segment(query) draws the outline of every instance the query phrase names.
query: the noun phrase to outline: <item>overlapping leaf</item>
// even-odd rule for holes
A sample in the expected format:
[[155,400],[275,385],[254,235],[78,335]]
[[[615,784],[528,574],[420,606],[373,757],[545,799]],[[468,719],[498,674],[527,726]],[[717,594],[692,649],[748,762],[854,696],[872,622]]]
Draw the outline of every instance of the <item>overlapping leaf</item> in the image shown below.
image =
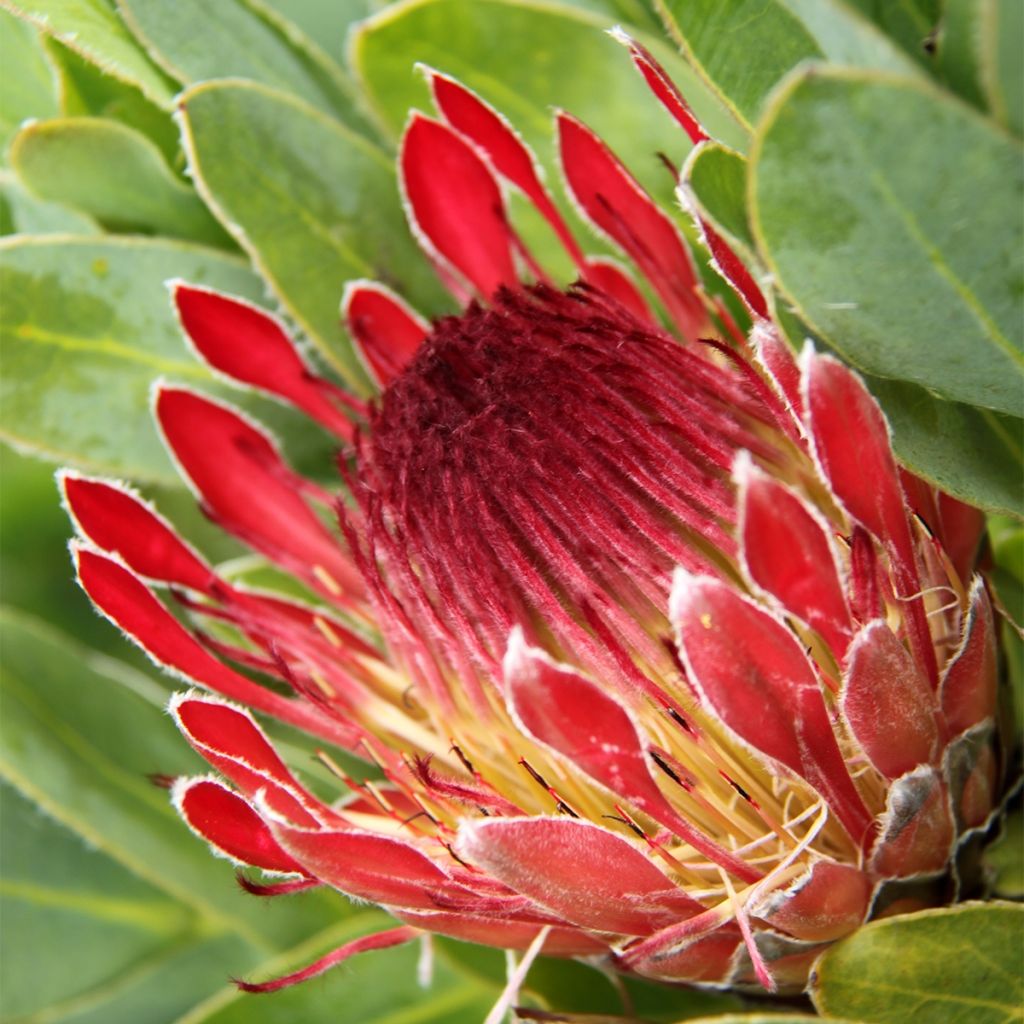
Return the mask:
[[752,224],[760,251],[782,289],[812,328],[855,366],[879,376],[914,382],[948,398],[1019,416],[1024,410],[1024,341],[1019,333],[1024,311],[1024,223],[1015,214],[1024,184],[1024,161],[1019,145],[959,104],[914,81],[840,70],[821,70],[796,77],[775,99],[758,131],[749,170]]
[[195,0],[169,5],[161,0],[119,0],[119,9],[127,23],[158,64],[177,81],[186,84],[218,78],[241,78],[257,81],[292,94],[346,121],[357,122],[352,85],[339,67],[331,62],[306,38],[253,0],[219,0],[215,5]]
[[294,459],[299,467],[319,475],[333,473],[333,444],[303,417],[273,403],[216,383],[211,373],[191,356],[173,314],[165,283],[175,277],[213,286],[254,301],[265,301],[263,283],[239,260],[211,249],[163,239],[123,238],[10,238],[0,244],[0,283],[5,299],[0,319],[5,363],[0,389],[0,437],[57,461],[136,480],[180,484],[153,426],[148,403],[153,379],[163,376],[210,391],[229,392],[231,400],[255,411],[287,438],[295,436]]
[[1024,998],[1024,981],[1020,969],[1020,942],[1024,921],[1024,906],[1008,903],[974,904],[896,917],[870,925],[830,949],[817,963],[811,991],[816,1008],[824,1014],[843,1014],[870,1024],[900,1024],[911,1019],[918,1024],[1001,1024],[1020,1019]]
[[21,180],[37,197],[70,207],[91,216],[113,231],[141,231],[230,248],[231,241],[192,189],[172,174],[155,144],[139,132],[108,118],[69,118],[33,122],[22,129],[11,146],[11,162]]
[[692,64],[748,129],[753,126],[769,93],[788,72],[802,62],[822,59],[853,66],[876,68],[916,75],[919,66],[869,19],[841,0],[655,0],[667,29]]
[[385,281],[431,312],[437,308],[437,287],[404,222],[391,159],[376,146],[292,97],[252,83],[214,82],[192,87],[180,100],[181,119],[192,168],[200,193],[247,253],[300,325],[351,381],[358,384],[365,379],[339,321],[339,299],[347,279],[367,277]]

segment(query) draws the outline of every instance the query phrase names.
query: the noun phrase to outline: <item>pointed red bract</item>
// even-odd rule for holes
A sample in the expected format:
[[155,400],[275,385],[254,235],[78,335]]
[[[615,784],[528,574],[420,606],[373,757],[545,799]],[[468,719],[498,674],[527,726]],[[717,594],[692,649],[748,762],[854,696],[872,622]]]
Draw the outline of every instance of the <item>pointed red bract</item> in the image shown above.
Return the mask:
[[125,632],[155,660],[206,688],[265,712],[331,742],[350,747],[353,741],[344,727],[325,718],[309,703],[290,700],[262,687],[230,669],[201,646],[150,592],[143,582],[115,561],[86,548],[73,548],[79,583],[99,610]]
[[596,257],[588,260],[585,269],[585,277],[588,283],[599,289],[619,303],[646,324],[656,324],[656,319],[641,292],[627,273],[613,260],[609,258]]
[[665,826],[713,861],[745,881],[755,881],[762,876],[758,870],[734,856],[691,825],[672,808],[652,778],[637,726],[623,706],[600,688],[571,669],[554,663],[542,652],[528,647],[517,632],[511,639],[504,665],[507,698],[510,710],[528,734],[559,753],[604,786]]
[[302,360],[281,324],[273,317],[249,303],[213,290],[179,282],[173,286],[172,294],[181,324],[200,356],[213,368],[239,382],[257,388],[294,405],[345,440],[352,440],[353,424],[337,407],[342,402],[347,405],[351,415],[361,412],[360,404],[329,383],[314,376]]
[[340,550],[340,541],[332,537],[301,496],[298,477],[285,465],[272,441],[235,411],[189,390],[164,387],[156,393],[156,414],[165,439],[182,468],[202,498],[208,512],[226,529],[306,580],[317,589],[335,599],[362,592],[362,580]]
[[582,266],[584,259],[582,251],[543,185],[538,164],[533,154],[506,119],[478,96],[457,80],[430,69],[425,69],[436,106],[447,123],[485,152],[495,170],[528,198],[552,228],[576,264]]
[[769,477],[745,458],[738,460],[735,473],[739,487],[739,529],[743,564],[751,580],[778,601],[785,610],[805,622],[818,632],[829,645],[838,661],[842,660],[851,635],[850,617],[837,567],[836,554],[824,527],[805,502],[785,486]]
[[786,404],[791,414],[802,430],[804,417],[800,367],[791,348],[774,325],[767,322],[761,322],[754,325],[750,339],[757,358]]
[[697,216],[697,220],[709,250],[722,276],[734,289],[754,316],[764,319],[768,318],[769,312],[766,299],[750,273],[729,244],[705,218]]
[[697,118],[674,82],[663,67],[646,48],[620,29],[616,28],[611,33],[614,38],[629,49],[633,62],[654,94],[666,109],[684,130],[695,145],[709,138]]
[[982,581],[978,577],[971,588],[969,609],[965,619],[963,640],[945,670],[940,692],[942,706],[951,734],[955,735],[978,724],[995,713],[998,678],[998,652],[991,604]]
[[679,647],[691,679],[704,701],[738,737],[798,774],[822,795],[857,844],[865,840],[872,820],[853,784],[834,735],[818,681],[806,655],[790,631],[723,582],[678,572],[670,603],[670,618],[678,633]]
[[384,286],[371,281],[358,281],[347,284],[343,297],[341,308],[346,325],[371,375],[383,388],[398,375],[412,358],[429,331],[429,324],[413,311],[407,303]]
[[627,962],[631,970],[644,977],[674,981],[707,982],[721,983],[729,979],[735,957],[743,942],[739,928],[734,923],[718,927],[714,931],[678,942],[667,953],[658,948],[650,952],[646,951],[657,937],[627,951]]
[[414,112],[408,124],[401,144],[400,161],[401,182],[412,220],[432,254],[439,255],[473,285],[481,297],[489,299],[500,286],[515,287],[519,282],[513,258],[513,247],[501,193],[490,170],[471,145],[447,125]]
[[212,570],[174,531],[157,513],[126,488],[106,481],[88,478],[65,472],[60,479],[68,509],[82,535],[103,550],[118,556],[136,573],[147,578],[182,586],[205,593],[214,575]]
[[439,904],[434,894],[455,886],[448,876],[429,858],[407,842],[367,832],[328,830],[311,831],[295,828],[272,819],[269,826],[277,841],[308,873],[350,896],[386,905],[414,909],[436,909]]
[[173,796],[176,807],[192,829],[215,848],[236,860],[271,872],[304,873],[299,864],[283,850],[274,839],[265,823],[246,801],[228,788],[210,779],[199,778],[183,780],[175,786]]
[[920,765],[934,762],[939,750],[940,730],[934,693],[907,651],[883,621],[875,621],[862,629],[855,638],[849,650],[841,703],[843,714],[853,734],[874,767],[889,779],[895,779]]
[[936,770],[928,766],[922,766],[895,781],[890,788],[885,812],[881,819],[880,835],[872,853],[871,868],[878,878],[900,878],[936,874],[946,869],[955,837],[955,828],[947,791]]
[[626,840],[588,822],[569,819],[534,817],[510,819],[485,819],[467,823],[460,831],[457,849],[460,855],[517,891],[576,925],[602,931],[644,936],[672,922],[702,912],[703,906],[688,896]]
[[833,357],[816,355],[809,347],[803,358],[805,409],[807,427],[819,464],[832,489],[850,515],[883,543],[891,560],[898,594],[907,605],[908,628],[913,653],[933,687],[937,684],[937,665],[928,625],[920,595],[920,577],[905,504],[890,443],[888,427],[881,410],[860,379]]
[[[544,921],[523,921],[506,918],[500,919],[478,916],[468,913],[454,913],[446,911],[434,911],[395,910],[393,914],[400,919],[435,933],[469,942],[513,950],[526,950],[533,944],[541,928],[549,925]],[[549,955],[566,957],[608,954],[608,944],[574,928],[552,927],[542,947],[542,952]]]
[[416,929],[403,926],[383,932],[368,935],[349,942],[302,969],[293,973],[270,981],[259,983],[246,982],[236,979],[234,983],[240,990],[250,993],[271,993],[317,976],[360,953],[389,948],[409,942],[418,937],[419,933]]
[[582,211],[595,226],[622,247],[644,272],[662,300],[685,338],[694,339],[704,332],[708,322],[706,311],[697,295],[698,283],[691,259],[677,229],[602,141],[580,122],[561,111],[556,117],[561,159],[567,183]]
[[774,891],[750,909],[752,914],[788,934],[807,941],[832,941],[852,932],[864,921],[870,908],[873,886],[864,872],[852,866],[819,859],[808,872],[787,889]]

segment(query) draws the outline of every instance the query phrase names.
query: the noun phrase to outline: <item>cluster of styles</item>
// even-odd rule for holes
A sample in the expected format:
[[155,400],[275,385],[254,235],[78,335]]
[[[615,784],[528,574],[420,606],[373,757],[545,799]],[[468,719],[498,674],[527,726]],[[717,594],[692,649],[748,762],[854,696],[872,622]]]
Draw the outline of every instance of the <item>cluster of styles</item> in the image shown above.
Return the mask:
[[[154,411],[166,444],[209,518],[299,580],[317,599],[308,603],[244,587],[221,576],[129,488],[67,472],[60,479],[80,540],[73,544],[80,582],[98,608],[163,665],[197,685],[170,703],[178,727],[216,774],[175,780],[171,795],[184,820],[218,852],[260,872],[241,875],[251,892],[276,896],[322,885],[383,906],[398,926],[348,944],[291,976],[247,988],[268,991],[316,974],[351,955],[436,933],[507,949],[589,959],[627,973],[670,981],[799,991],[820,951],[870,918],[954,897],[956,849],[994,813],[1002,771],[996,734],[997,658],[991,601],[974,568],[982,517],[896,467],[884,417],[856,374],[809,346],[797,360],[778,331],[757,282],[711,225],[694,218],[715,267],[750,312],[750,336],[702,286],[683,236],[597,136],[566,112],[555,119],[567,191],[583,216],[626,254],[645,287],[614,261],[585,255],[543,184],[533,156],[505,119],[455,80],[426,70],[439,118],[412,114],[400,147],[400,179],[412,229],[463,312],[429,324],[383,285],[359,280],[346,288],[342,314],[380,393],[365,403],[312,373],[275,318],[240,300],[179,281],[172,291],[181,323],[196,351],[214,370],[294,405],[339,437],[339,488],[331,491],[293,472],[264,430],[218,400],[170,383],[157,389]],[[504,189],[519,190],[547,222],[579,270],[575,287],[557,290],[508,222]],[[304,730],[339,780],[337,801],[321,801],[286,766],[248,709]],[[636,67],[695,144],[707,137],[674,86],[646,50],[624,38]],[[330,754],[337,747],[374,765],[373,781],[352,780]],[[153,591],[162,588],[188,614],[174,616]]]

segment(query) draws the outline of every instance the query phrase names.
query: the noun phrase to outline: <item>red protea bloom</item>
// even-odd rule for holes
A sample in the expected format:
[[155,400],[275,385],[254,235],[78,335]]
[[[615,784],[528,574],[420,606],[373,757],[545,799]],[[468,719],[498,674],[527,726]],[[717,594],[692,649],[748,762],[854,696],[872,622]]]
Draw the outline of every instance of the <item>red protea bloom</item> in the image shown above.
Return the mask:
[[[702,291],[681,235],[598,139],[567,114],[556,115],[564,174],[579,209],[630,256],[649,293],[613,263],[585,256],[543,186],[530,153],[505,121],[454,80],[428,72],[441,121],[413,114],[401,147],[401,177],[414,231],[465,311],[429,325],[382,286],[357,281],[345,292],[344,315],[383,393],[366,406],[311,373],[273,317],[230,297],[179,282],[173,291],[183,327],[200,355],[219,371],[298,406],[342,439],[343,491],[329,493],[288,469],[267,433],[222,403],[171,384],[157,388],[154,410],[166,442],[208,516],[319,594],[317,606],[242,588],[221,577],[143,501],[120,485],[64,474],[66,502],[85,541],[75,547],[80,581],[98,607],[164,665],[218,696],[189,691],[171,701],[175,721],[218,775],[175,782],[174,800],[185,820],[219,852],[284,880],[244,882],[253,891],[271,895],[323,884],[387,908],[403,926],[351,944],[266,990],[312,975],[352,954],[434,932],[506,948],[604,958],[617,969],[666,980],[798,989],[821,948],[905,897],[901,882],[944,876],[959,838],[991,815],[999,780],[992,742],[997,664],[992,612],[982,580],[971,576],[980,516],[897,469],[883,416],[857,376],[808,347],[798,364],[774,328],[759,287],[709,225],[700,225],[719,269],[751,310],[751,339]],[[376,763],[380,781],[358,783],[337,772],[352,793],[327,805],[301,785],[242,704]],[[548,221],[579,268],[580,284],[564,294],[550,284],[507,221],[500,181],[521,190]],[[662,70],[636,46],[633,60],[696,142],[703,134]],[[167,588],[201,627],[183,626],[151,592],[150,584]],[[661,326],[646,296],[656,297],[670,327]]]

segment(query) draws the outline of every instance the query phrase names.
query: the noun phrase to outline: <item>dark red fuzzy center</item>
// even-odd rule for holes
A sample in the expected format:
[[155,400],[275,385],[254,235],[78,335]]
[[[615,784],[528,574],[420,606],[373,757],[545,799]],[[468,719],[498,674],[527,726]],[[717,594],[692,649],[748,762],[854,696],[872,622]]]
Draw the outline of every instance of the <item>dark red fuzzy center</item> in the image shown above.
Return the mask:
[[702,570],[715,565],[715,551],[731,552],[732,495],[728,477],[736,450],[758,445],[750,423],[762,413],[738,376],[640,323],[621,307],[586,289],[563,294],[540,286],[527,292],[501,292],[491,308],[471,307],[463,315],[440,320],[405,371],[386,389],[360,452],[358,497],[366,520],[367,560],[420,634],[440,641],[450,658],[466,655],[494,669],[514,624],[524,624],[580,661],[622,664],[624,649],[653,648],[648,624],[662,619],[673,564]]

